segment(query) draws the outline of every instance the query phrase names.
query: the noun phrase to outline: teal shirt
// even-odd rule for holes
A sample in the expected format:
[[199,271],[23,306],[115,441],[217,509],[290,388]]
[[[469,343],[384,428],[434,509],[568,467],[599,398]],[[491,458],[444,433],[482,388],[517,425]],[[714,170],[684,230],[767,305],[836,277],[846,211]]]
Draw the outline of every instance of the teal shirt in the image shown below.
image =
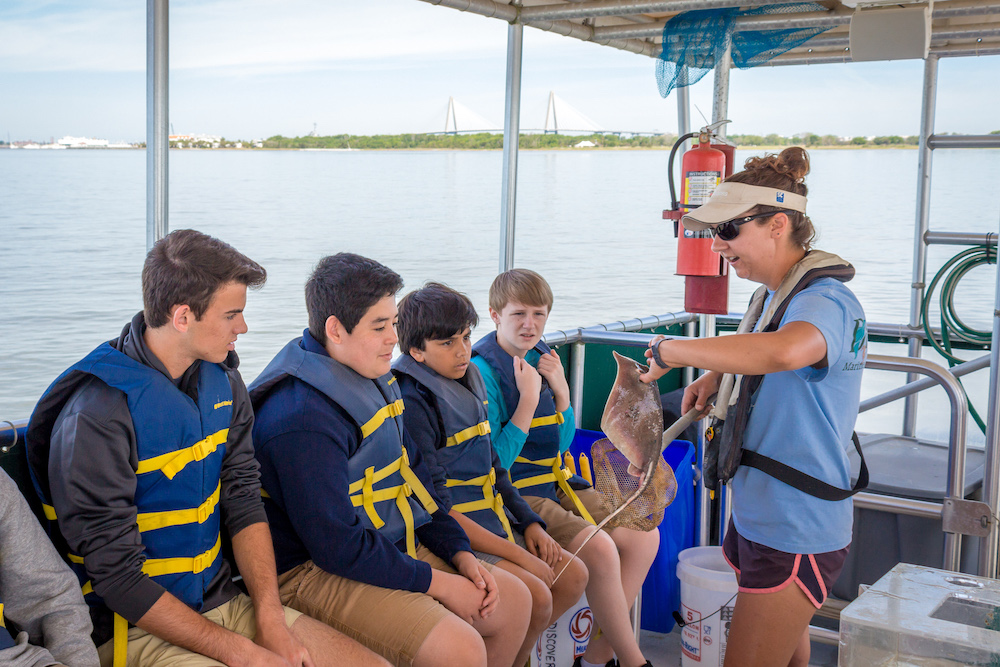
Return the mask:
[[[508,469],[520,453],[527,439],[527,434],[509,421],[513,411],[506,404],[497,378],[493,370],[482,357],[474,356],[471,360],[479,369],[484,380],[488,396],[488,415],[491,431],[491,441],[503,467]],[[568,450],[576,432],[574,411],[570,405],[562,414],[564,421],[560,426],[560,452],[563,453]],[[536,351],[530,350],[524,358],[535,368],[541,355]]]

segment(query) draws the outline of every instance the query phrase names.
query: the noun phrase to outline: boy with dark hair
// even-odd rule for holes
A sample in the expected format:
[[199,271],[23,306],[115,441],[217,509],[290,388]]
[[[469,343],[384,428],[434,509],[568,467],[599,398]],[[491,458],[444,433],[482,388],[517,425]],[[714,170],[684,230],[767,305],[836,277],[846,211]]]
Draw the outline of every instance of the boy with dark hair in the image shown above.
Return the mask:
[[[479,321],[473,306],[466,296],[438,283],[431,283],[405,296],[399,304],[399,333],[402,355],[392,364],[406,407],[403,417],[408,432],[420,449],[435,481],[435,490],[443,506],[462,525],[479,557],[512,573],[527,585],[533,600],[531,624],[514,664],[525,665],[539,635],[579,599],[587,583],[587,570],[579,560],[573,560],[545,531],[545,524],[519,495],[490,445],[486,390],[476,366],[470,366],[472,329]],[[569,569],[549,591],[557,574],[567,565]],[[504,509],[510,510],[513,525]]]
[[310,327],[281,350],[250,388],[258,417],[254,434],[275,544],[282,600],[346,633],[398,665],[510,667],[525,635],[530,597],[522,582],[506,572],[488,568],[477,560],[461,527],[441,508],[429,488],[433,486],[420,454],[407,434],[402,417],[404,403],[389,368],[397,336],[395,295],[403,284],[398,274],[377,262],[354,254],[343,253],[322,259],[305,286]]
[[[144,307],[114,340],[102,344],[57,379],[40,400],[30,420],[27,437],[28,459],[58,549],[70,557],[90,602],[102,665],[195,665],[240,664],[287,665],[340,664],[330,657],[340,651],[367,665],[385,664],[376,656],[318,622],[280,605],[273,556],[251,439],[253,414],[234,350],[237,336],[248,331],[243,317],[247,288],[262,286],[267,276],[262,267],[223,242],[193,230],[178,230],[158,241],[148,255],[142,273]],[[220,551],[223,528],[231,539],[233,552],[250,596],[242,594],[232,581],[233,570]]]
[[[569,389],[559,356],[540,340],[554,300],[550,286],[538,273],[525,269],[513,269],[497,276],[489,290],[489,313],[497,328],[473,346],[473,363],[479,368],[488,391],[490,431],[502,464],[509,469],[513,483],[535,512],[546,522],[548,532],[564,548],[573,553],[607,514],[596,491],[590,488],[572,488],[569,472],[562,467],[562,454],[570,447],[575,431],[574,415],[569,401]],[[592,573],[585,593],[602,634],[594,639],[576,665],[587,667],[611,664],[615,654],[623,667],[640,667],[646,664],[629,622],[629,612],[658,549],[658,531],[641,532],[620,527],[596,535],[578,555]]]

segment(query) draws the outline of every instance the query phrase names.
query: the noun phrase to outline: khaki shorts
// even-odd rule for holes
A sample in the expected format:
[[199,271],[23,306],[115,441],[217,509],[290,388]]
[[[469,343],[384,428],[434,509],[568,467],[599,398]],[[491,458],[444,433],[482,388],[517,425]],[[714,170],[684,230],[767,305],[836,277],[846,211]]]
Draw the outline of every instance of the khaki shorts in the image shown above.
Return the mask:
[[[546,532],[564,548],[583,530],[592,524],[578,514],[573,502],[561,489],[557,488],[556,493],[560,501],[559,505],[545,497],[524,495],[523,497],[535,513],[539,515],[546,524]],[[602,521],[608,514],[603,505],[600,494],[592,488],[574,491],[596,523]]]
[[[427,594],[384,588],[348,579],[326,572],[311,561],[307,562],[279,576],[278,583],[282,603],[300,611],[330,626],[382,656],[394,665],[407,667],[411,665],[419,649],[438,622],[452,614],[446,607]],[[417,559],[429,563],[434,569],[456,574],[455,569],[433,554],[422,544],[417,549]],[[485,564],[486,569],[492,569],[492,565]]]
[[[215,660],[179,647],[146,632],[137,627],[132,627],[128,633],[128,642],[127,665],[139,667],[152,667],[156,665],[170,665],[170,667],[213,667],[224,665]],[[242,593],[227,602],[202,614],[203,617],[229,630],[252,640],[256,633],[256,623],[254,607],[250,598]],[[110,667],[113,662],[113,638],[98,648],[101,667]],[[302,614],[298,611],[285,607],[285,622],[290,627]]]

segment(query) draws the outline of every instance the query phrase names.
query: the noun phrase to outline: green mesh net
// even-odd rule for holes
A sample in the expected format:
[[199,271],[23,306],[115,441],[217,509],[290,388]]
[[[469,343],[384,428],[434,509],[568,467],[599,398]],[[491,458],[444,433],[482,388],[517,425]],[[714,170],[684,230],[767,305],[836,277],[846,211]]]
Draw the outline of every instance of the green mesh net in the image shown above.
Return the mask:
[[748,16],[826,11],[824,6],[810,2],[784,5],[773,5],[744,9],[730,8],[688,11],[677,15],[666,23],[663,33],[663,49],[657,63],[656,76],[660,95],[665,98],[675,88],[694,84],[711,71],[731,42],[733,64],[739,68],[749,68],[766,63],[773,58],[796,47],[829,28],[819,27],[735,32],[735,19]]

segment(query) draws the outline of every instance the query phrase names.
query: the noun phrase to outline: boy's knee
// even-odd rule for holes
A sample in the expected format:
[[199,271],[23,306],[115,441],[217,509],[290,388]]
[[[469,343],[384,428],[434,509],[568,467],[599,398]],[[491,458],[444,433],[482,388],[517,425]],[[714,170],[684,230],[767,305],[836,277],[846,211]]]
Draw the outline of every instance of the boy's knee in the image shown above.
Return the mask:
[[580,559],[575,559],[567,565],[556,584],[561,590],[570,594],[577,593],[577,597],[582,594],[589,582],[589,572],[586,565]]
[[483,638],[475,628],[455,615],[449,615],[441,620],[434,628],[422,644],[413,663],[415,667],[445,664],[466,665],[487,667],[487,652]]
[[543,629],[548,626],[552,613],[553,603],[552,594],[548,587],[540,580],[534,579],[527,582],[525,582],[531,598],[531,621],[529,625],[532,628]]
[[611,536],[601,529],[587,544],[579,554],[584,561],[589,571],[596,572],[598,577],[607,568],[620,566],[618,546]]

